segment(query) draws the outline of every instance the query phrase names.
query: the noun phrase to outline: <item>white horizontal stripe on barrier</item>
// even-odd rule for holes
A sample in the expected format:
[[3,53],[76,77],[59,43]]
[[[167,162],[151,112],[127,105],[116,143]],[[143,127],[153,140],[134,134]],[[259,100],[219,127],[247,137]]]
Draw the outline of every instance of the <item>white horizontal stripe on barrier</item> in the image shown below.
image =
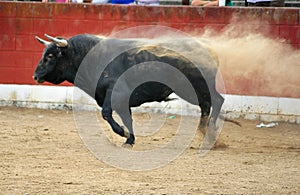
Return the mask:
[[[0,106],[13,106],[49,109],[73,109],[75,104],[77,109],[90,110],[100,109],[94,100],[77,88],[69,86],[57,86],[35,85],[0,84]],[[227,117],[234,118],[243,117],[241,118],[269,121],[286,121],[294,123],[300,123],[300,98],[271,97],[257,96],[248,96],[224,94],[225,102],[222,109],[227,115]],[[133,111],[140,112],[160,112],[172,114],[191,115],[195,116],[200,115],[200,110],[198,106],[191,105],[185,101],[180,99],[173,93],[170,98],[178,98],[175,100],[158,103],[159,102],[146,103],[139,107],[133,109]]]

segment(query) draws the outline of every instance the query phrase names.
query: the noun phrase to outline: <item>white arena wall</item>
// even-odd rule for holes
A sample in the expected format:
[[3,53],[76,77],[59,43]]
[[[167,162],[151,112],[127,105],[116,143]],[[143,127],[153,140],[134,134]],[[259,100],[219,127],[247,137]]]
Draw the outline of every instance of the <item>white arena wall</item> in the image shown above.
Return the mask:
[[[77,88],[69,86],[55,86],[33,85],[0,84],[0,106],[11,106],[35,108],[50,109],[74,109],[93,110],[100,109],[94,100]],[[259,96],[247,96],[224,94],[225,102],[222,108],[223,112],[225,112],[227,117],[234,118],[241,118],[264,121],[283,121],[300,124],[300,98],[269,97]],[[142,106],[134,109],[135,112],[159,112],[171,114],[192,115],[200,115],[200,111],[198,106],[194,106],[182,100],[178,99],[173,101],[157,103],[157,102],[143,104]],[[171,96],[176,98],[176,95],[172,94]]]

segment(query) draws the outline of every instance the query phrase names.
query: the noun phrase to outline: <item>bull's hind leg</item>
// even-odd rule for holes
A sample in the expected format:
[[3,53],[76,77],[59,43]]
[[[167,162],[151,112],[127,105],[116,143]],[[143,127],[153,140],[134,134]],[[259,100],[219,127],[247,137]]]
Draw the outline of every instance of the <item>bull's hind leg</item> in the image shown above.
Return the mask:
[[222,106],[224,102],[224,98],[216,91],[214,92],[213,92],[211,97],[212,101],[212,109],[211,118],[209,126],[208,134],[210,142],[215,142],[214,147],[217,148],[224,148],[228,147],[224,142],[224,141],[219,138],[218,137],[218,133],[220,133],[221,132],[217,131],[219,127],[217,127],[217,120],[219,116]]
[[[211,97],[207,96],[204,100],[200,102],[201,114],[201,118],[200,123],[198,128],[201,132],[205,138],[204,145],[202,145],[202,148],[211,148],[212,144],[214,144],[214,148],[224,148],[228,146],[219,138],[218,139],[218,134],[216,124],[217,119],[219,115],[224,99],[219,93],[215,91]],[[211,119],[210,116],[210,110],[212,113],[211,114]],[[211,107],[212,107],[212,111],[211,111]]]
[[198,131],[199,129],[203,135],[204,136],[205,136],[209,120],[210,111],[211,109],[211,105],[210,101],[205,101],[200,103],[201,113],[201,117],[200,122],[198,127]]
[[224,102],[224,98],[216,91],[212,92],[212,97],[211,95],[212,103],[212,112],[211,117],[212,117],[211,121],[215,128],[217,128],[216,126],[216,122],[219,116],[222,106]]

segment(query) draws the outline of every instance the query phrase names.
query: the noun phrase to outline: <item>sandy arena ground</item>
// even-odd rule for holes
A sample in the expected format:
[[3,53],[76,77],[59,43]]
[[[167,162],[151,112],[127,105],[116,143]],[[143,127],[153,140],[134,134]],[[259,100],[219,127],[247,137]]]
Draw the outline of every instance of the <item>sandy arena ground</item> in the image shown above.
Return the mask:
[[[212,150],[204,157],[200,157],[198,153],[198,145],[195,140],[189,148],[178,158],[164,167],[149,171],[140,171],[136,172],[117,169],[97,159],[84,145],[76,129],[72,111],[60,111],[4,107],[0,107],[0,194],[300,194],[300,125],[295,124],[279,123],[279,126],[272,128],[255,128],[259,121],[250,121],[239,119],[244,127],[240,127],[226,122],[220,137],[230,146],[227,148]],[[166,130],[162,132],[149,137],[137,137],[135,149],[141,150],[150,146],[154,146],[172,135],[172,130],[181,117],[177,116],[173,119],[168,118],[164,126]],[[147,114],[135,114],[135,121],[143,121]],[[125,141],[112,134],[109,136],[120,141]],[[202,138],[196,135],[197,142],[200,143]],[[106,125],[107,132],[110,132],[109,126]]]

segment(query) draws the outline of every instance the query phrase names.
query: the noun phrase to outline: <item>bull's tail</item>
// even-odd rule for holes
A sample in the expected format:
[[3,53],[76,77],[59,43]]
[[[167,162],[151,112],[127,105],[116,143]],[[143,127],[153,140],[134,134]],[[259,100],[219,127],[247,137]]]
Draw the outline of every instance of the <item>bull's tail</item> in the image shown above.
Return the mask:
[[237,120],[230,119],[221,114],[220,113],[219,118],[225,121],[233,123],[241,127],[242,126],[240,122],[236,121]]

